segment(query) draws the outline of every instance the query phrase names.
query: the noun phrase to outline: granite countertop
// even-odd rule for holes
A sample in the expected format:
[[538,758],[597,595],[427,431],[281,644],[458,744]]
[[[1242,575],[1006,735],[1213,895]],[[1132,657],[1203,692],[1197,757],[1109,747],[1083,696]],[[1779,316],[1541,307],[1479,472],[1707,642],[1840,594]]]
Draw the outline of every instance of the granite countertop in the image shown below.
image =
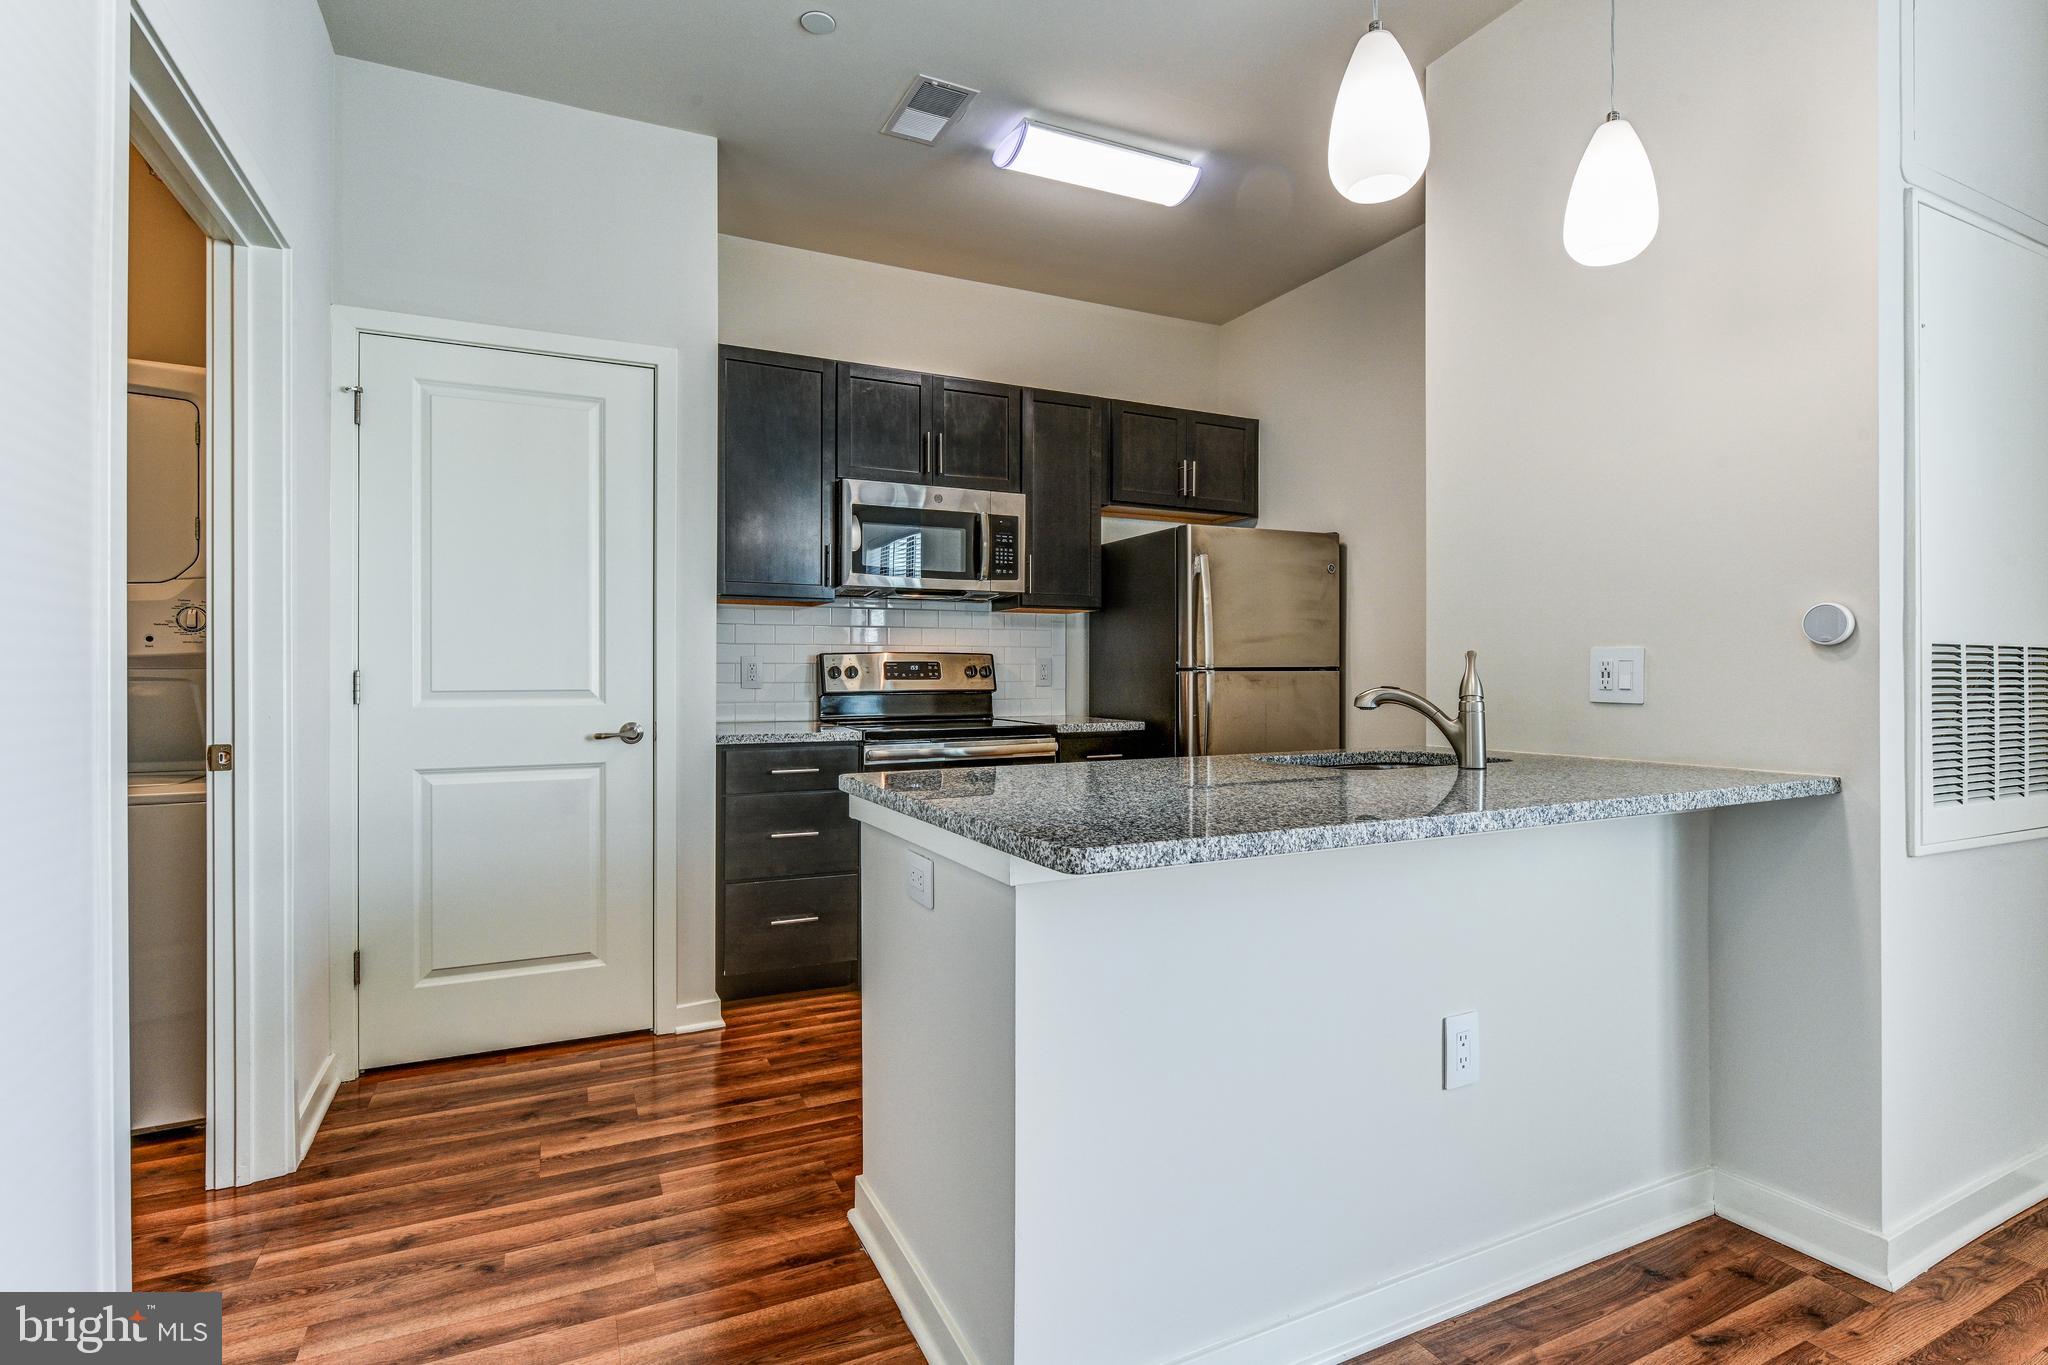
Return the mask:
[[[1486,772],[1461,772],[1442,752],[1381,752],[1138,760],[1105,765],[1069,764],[844,775],[839,784],[846,793],[1053,871],[1078,875],[1143,869],[1832,795],[1841,791],[1836,777],[1543,755],[1495,754]],[[1336,762],[1394,762],[1397,769],[1346,769]]]
[[857,743],[862,737],[858,730],[818,722],[786,721],[763,721],[759,722],[722,722],[715,725],[715,741],[718,746],[787,744],[796,743]]
[[1023,720],[1034,720],[1052,725],[1057,733],[1069,734],[1135,732],[1145,730],[1145,723],[1141,721],[1089,716],[1069,716],[1047,717],[1019,717]]

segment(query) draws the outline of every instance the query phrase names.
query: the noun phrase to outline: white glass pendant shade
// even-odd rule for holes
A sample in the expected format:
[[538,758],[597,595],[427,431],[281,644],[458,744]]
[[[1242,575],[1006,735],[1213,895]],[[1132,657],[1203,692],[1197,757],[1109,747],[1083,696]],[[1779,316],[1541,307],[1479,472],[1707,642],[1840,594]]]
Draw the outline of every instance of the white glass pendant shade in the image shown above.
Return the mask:
[[1430,157],[1430,134],[1423,92],[1405,52],[1391,33],[1375,25],[1361,37],[1352,55],[1335,102],[1329,139],[1328,167],[1332,183],[1346,199],[1359,203],[1385,202],[1403,195],[1421,179]]
[[1574,261],[1590,267],[1608,266],[1633,260],[1653,241],[1659,227],[1660,209],[1654,173],[1642,141],[1628,121],[1610,113],[1590,139],[1573,179],[1563,222],[1563,246]]

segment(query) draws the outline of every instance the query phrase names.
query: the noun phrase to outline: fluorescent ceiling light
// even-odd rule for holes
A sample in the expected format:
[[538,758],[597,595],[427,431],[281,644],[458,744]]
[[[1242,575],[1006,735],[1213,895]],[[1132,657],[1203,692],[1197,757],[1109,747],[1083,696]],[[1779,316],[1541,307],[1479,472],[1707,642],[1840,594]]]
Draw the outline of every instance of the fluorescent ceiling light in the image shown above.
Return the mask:
[[996,166],[1169,206],[1179,205],[1190,195],[1200,176],[1200,168],[1189,162],[1050,126],[1027,119],[997,148],[994,158]]

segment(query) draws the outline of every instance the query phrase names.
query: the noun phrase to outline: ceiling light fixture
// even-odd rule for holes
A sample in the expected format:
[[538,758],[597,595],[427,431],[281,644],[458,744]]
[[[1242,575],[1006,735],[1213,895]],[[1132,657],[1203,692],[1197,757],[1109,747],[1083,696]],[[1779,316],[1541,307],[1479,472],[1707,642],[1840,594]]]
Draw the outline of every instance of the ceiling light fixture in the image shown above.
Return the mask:
[[1614,108],[1616,0],[1610,0],[1610,110],[1590,139],[1576,171],[1567,202],[1562,231],[1563,245],[1573,260],[1588,267],[1601,267],[1624,263],[1640,255],[1654,239],[1660,223],[1660,206],[1654,173],[1645,148],[1629,121],[1622,118]]
[[1400,43],[1379,23],[1378,0],[1374,0],[1372,22],[1356,45],[1340,85],[1332,116],[1327,164],[1332,183],[1346,199],[1359,203],[1383,203],[1404,195],[1422,178],[1432,149],[1426,107],[1419,81]]
[[836,19],[830,13],[818,10],[805,11],[799,16],[798,23],[804,31],[815,36],[829,35],[836,30]]
[[994,164],[1000,167],[1169,206],[1178,206],[1189,197],[1200,177],[1200,168],[1190,162],[1026,119],[995,149]]

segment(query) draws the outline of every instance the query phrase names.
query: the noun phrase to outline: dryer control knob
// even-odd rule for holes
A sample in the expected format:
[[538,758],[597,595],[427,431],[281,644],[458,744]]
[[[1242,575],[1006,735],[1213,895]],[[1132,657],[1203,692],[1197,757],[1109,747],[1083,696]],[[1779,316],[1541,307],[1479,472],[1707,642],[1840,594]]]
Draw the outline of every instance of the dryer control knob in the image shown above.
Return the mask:
[[188,634],[195,634],[204,629],[206,622],[206,612],[204,608],[196,605],[185,605],[176,611],[174,619],[179,630]]

